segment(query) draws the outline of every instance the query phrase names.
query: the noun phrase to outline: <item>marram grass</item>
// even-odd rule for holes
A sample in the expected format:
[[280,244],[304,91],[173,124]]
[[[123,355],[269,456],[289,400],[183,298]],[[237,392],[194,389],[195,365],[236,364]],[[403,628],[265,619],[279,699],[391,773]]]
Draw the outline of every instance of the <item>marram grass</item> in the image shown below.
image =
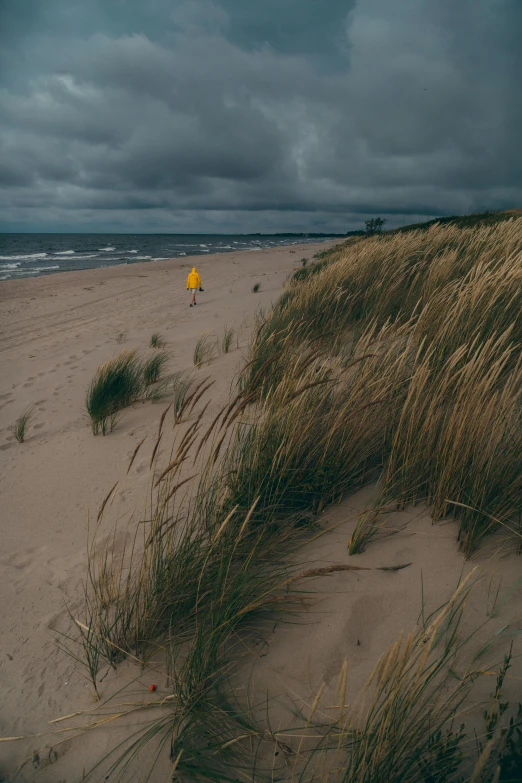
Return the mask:
[[16,440],[20,443],[24,443],[29,425],[34,417],[34,406],[30,405],[24,411],[16,420],[12,427],[12,431]]
[[[522,473],[520,459],[522,444],[522,366],[519,354],[522,343],[522,218],[483,228],[462,230],[453,226],[433,227],[427,231],[388,235],[357,242],[325,258],[316,273],[291,280],[272,312],[259,317],[243,382],[251,398],[269,400],[280,383],[292,384],[296,390],[302,382],[297,360],[315,350],[323,365],[347,354],[371,325],[376,335],[384,328],[398,363],[406,369],[401,390],[383,401],[378,413],[385,435],[374,460],[383,467],[382,493],[377,506],[428,501],[436,520],[452,514],[460,520],[459,546],[469,556],[486,536],[497,529],[522,541]],[[363,516],[349,546],[352,553],[360,551],[380,527],[373,512]],[[390,361],[377,368],[373,383],[387,387]],[[372,386],[367,388],[368,401],[372,399]]]
[[123,409],[142,399],[154,399],[163,394],[164,370],[169,357],[165,351],[157,353],[145,360],[141,359],[135,350],[131,351],[125,350],[98,368],[87,390],[86,397],[86,409],[91,421],[91,426],[94,436],[100,432],[104,435],[113,429],[118,416]]

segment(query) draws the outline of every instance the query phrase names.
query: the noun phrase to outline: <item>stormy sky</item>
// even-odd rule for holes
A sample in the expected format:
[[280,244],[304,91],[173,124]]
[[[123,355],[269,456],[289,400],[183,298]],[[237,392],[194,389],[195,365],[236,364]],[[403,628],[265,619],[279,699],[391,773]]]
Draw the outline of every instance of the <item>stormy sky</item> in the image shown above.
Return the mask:
[[439,215],[522,206],[522,0],[0,0],[0,231],[242,232],[271,231],[345,231],[361,227],[366,218],[381,215],[393,226]]

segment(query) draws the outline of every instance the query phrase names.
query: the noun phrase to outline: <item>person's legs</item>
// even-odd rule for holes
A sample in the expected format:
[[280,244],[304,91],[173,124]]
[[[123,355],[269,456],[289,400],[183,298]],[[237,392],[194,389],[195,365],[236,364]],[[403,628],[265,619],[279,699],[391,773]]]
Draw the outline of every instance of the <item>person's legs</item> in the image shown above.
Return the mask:
[[191,302],[193,305],[196,304],[196,292],[194,289],[192,293],[192,298]]

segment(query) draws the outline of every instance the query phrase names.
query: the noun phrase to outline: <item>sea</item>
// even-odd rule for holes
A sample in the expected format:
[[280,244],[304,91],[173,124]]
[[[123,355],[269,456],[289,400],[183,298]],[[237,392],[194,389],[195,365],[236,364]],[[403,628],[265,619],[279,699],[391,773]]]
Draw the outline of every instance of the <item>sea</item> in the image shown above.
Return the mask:
[[337,235],[287,234],[263,235],[155,234],[26,234],[6,233],[0,235],[0,280],[17,279],[68,271],[136,263],[161,261],[166,259],[242,250],[254,251],[284,245],[319,242],[332,238]]

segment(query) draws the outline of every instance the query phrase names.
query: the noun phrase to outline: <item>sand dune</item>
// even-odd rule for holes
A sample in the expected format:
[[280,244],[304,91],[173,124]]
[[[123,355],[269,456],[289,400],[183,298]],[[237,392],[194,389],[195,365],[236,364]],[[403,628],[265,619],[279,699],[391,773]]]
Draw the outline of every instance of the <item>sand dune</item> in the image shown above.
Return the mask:
[[[233,379],[244,357],[255,309],[275,301],[285,279],[303,256],[310,258],[319,247],[303,245],[266,251],[222,254],[196,261],[205,287],[196,309],[189,309],[184,280],[192,259],[84,271],[0,284],[2,377],[0,392],[1,528],[0,581],[1,587],[0,736],[24,736],[20,741],[0,744],[0,774],[8,778],[25,759],[29,759],[16,780],[73,783],[128,732],[127,727],[107,728],[76,741],[54,736],[28,737],[50,731],[50,720],[96,706],[81,667],[59,649],[55,640],[70,627],[65,602],[73,613],[81,607],[89,513],[94,516],[109,489],[118,481],[110,513],[123,517],[143,504],[148,484],[151,451],[159,419],[167,403],[137,405],[126,411],[109,437],[93,437],[84,409],[84,392],[97,366],[125,347],[146,351],[151,334],[158,330],[167,340],[173,370],[191,368],[195,341],[205,329],[221,335],[225,324],[234,324],[239,333],[239,346],[198,371],[215,381],[206,418],[210,422],[228,396]],[[422,610],[423,590],[428,612],[449,598],[461,574],[476,566],[484,578],[470,601],[465,627],[470,630],[485,620],[498,587],[502,596],[517,582],[520,561],[499,537],[493,537],[471,563],[465,561],[455,545],[456,527],[452,522],[432,526],[428,512],[422,507],[390,515],[390,524],[402,531],[390,539],[378,541],[357,558],[349,558],[346,544],[357,514],[369,500],[375,488],[369,487],[322,513],[320,524],[328,532],[299,553],[304,562],[318,566],[352,562],[369,571],[345,572],[318,579],[307,585],[317,600],[296,625],[278,621],[237,676],[239,690],[250,674],[257,690],[307,704],[323,681],[327,687],[321,709],[335,702],[333,692],[342,660],[349,658],[349,697],[354,698],[384,648],[403,630],[410,630]],[[126,699],[146,697],[151,678],[128,661],[102,679],[102,699],[127,684]],[[521,587],[517,587],[478,637],[482,641],[507,625],[522,630]],[[35,405],[35,416],[25,443],[18,445],[9,428],[27,405]],[[522,701],[522,667],[518,658],[510,674],[505,695],[514,701]],[[289,713],[281,707],[273,711],[274,726],[289,725]],[[125,474],[135,446],[148,435],[127,478]],[[166,780],[170,764],[166,758],[158,767],[154,780]],[[478,694],[486,703],[494,682],[485,680]],[[499,639],[491,654],[501,656],[505,647]],[[262,283],[258,294],[250,291],[255,282]],[[409,564],[399,571],[380,569]],[[165,683],[156,682],[160,694]]]

